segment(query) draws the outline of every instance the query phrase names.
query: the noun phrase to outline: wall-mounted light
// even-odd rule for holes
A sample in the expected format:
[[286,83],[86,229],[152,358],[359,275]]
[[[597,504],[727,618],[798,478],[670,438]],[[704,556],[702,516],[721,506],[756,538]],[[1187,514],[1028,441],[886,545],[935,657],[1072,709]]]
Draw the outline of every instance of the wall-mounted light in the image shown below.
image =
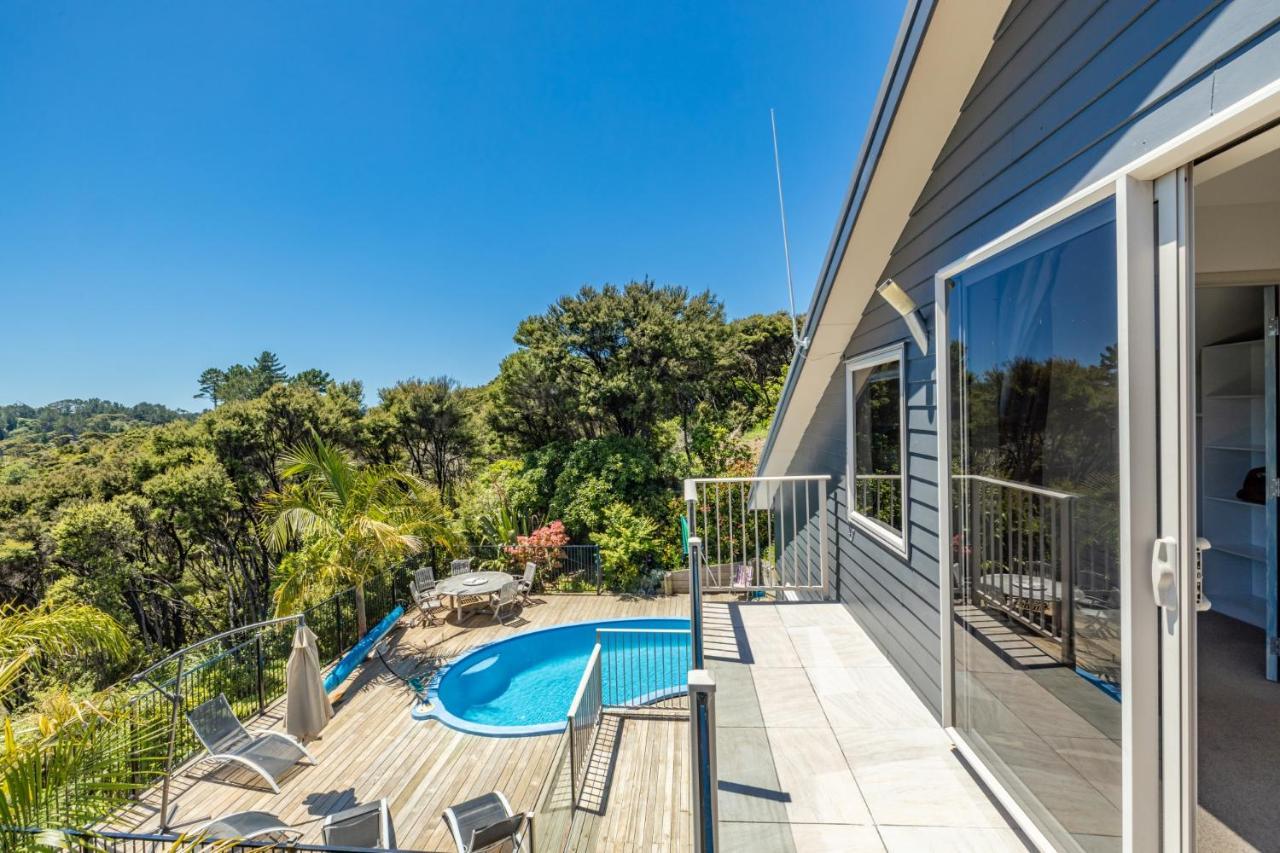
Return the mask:
[[924,354],[928,354],[928,337],[923,323],[918,313],[916,304],[907,292],[893,279],[889,277],[877,287],[877,293],[898,313],[902,316],[917,345]]

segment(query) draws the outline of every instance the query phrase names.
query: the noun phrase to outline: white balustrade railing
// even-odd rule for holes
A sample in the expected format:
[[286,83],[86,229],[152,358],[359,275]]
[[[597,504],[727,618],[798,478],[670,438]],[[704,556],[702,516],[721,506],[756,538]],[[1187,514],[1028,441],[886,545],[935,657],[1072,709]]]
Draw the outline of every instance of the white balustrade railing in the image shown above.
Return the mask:
[[570,760],[573,799],[576,804],[581,793],[596,735],[599,729],[602,715],[602,686],[601,647],[597,642],[590,656],[567,714],[566,729],[569,738]]
[[829,587],[828,558],[829,541],[834,535],[835,512],[828,507],[829,475],[804,475],[800,476],[696,478],[685,480],[684,491],[690,536],[702,542],[701,585],[703,592],[740,592],[796,590],[827,592]]
[[687,711],[687,674],[691,664],[691,631],[684,629],[599,628],[597,632],[597,647],[602,650],[603,668],[602,705],[611,710],[621,709],[636,710],[644,708]]

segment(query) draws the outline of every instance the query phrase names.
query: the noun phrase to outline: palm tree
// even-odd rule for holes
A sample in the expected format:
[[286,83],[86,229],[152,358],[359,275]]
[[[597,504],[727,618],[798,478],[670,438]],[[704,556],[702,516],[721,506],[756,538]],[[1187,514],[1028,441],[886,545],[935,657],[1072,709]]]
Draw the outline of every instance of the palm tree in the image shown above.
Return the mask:
[[355,591],[358,634],[363,637],[368,627],[364,595],[365,585],[395,561],[421,550],[425,542],[448,545],[452,540],[448,517],[437,494],[419,479],[385,466],[359,466],[345,451],[329,447],[314,433],[311,442],[284,455],[278,465],[284,488],[265,497],[261,507],[266,522],[263,535],[269,548],[281,554],[296,546],[298,550],[286,554],[278,568],[275,596],[277,616],[295,612],[319,589],[351,584]]
[[0,603],[0,709],[8,709],[16,704],[14,693],[21,679],[38,671],[48,663],[57,660],[84,659],[96,654],[106,656],[116,661],[125,660],[130,650],[129,641],[119,624],[108,614],[91,606],[81,604],[47,605],[28,607]]
[[12,827],[48,825],[77,826],[94,821],[129,792],[147,786],[161,768],[159,724],[149,721],[127,728],[123,718],[131,712],[127,696],[111,691],[88,698],[73,696],[66,687],[46,693],[30,705],[23,682],[55,661],[89,664],[104,657],[116,663],[127,658],[131,647],[123,628],[106,613],[85,604],[22,606],[0,603],[0,711],[3,715],[3,744],[0,748],[0,824]]

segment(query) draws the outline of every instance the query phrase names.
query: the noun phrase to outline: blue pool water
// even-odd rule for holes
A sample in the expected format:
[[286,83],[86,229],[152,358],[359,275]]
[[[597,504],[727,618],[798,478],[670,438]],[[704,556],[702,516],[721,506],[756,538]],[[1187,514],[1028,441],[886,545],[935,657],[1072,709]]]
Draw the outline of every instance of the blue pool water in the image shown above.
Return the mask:
[[[438,676],[429,693],[429,707],[414,716],[436,718],[457,729],[479,734],[507,736],[539,734],[563,730],[566,714],[594,646],[597,628],[689,630],[688,619],[624,619],[572,624],[528,632],[476,649],[454,662]],[[602,646],[602,688],[605,704],[650,701],[684,691],[690,655],[688,634],[639,635],[627,633]]]

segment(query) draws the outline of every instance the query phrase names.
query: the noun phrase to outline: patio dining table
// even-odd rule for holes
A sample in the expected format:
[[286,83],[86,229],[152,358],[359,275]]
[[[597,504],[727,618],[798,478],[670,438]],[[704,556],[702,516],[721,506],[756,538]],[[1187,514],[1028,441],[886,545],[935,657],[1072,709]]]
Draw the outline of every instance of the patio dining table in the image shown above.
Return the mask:
[[436,587],[437,594],[452,597],[459,624],[462,620],[465,599],[473,597],[491,596],[499,591],[505,584],[514,582],[514,578],[507,573],[495,571],[483,571],[460,574],[440,580]]

